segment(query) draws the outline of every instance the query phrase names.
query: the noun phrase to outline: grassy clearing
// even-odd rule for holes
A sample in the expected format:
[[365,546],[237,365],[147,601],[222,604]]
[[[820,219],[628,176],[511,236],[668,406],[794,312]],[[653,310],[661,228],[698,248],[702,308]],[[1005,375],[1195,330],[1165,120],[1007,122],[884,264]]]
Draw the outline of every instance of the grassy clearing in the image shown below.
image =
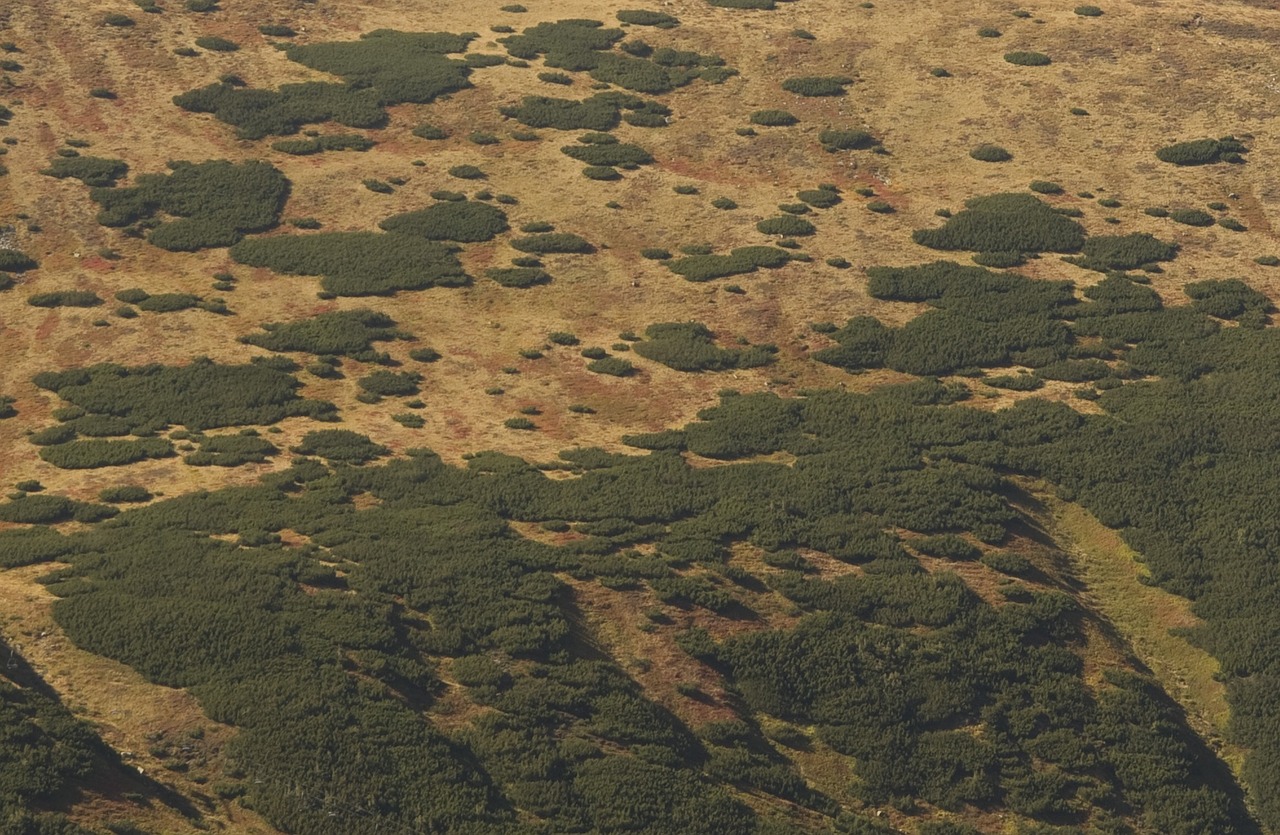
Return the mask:
[[1064,547],[1086,588],[1084,594],[1129,644],[1131,651],[1149,668],[1166,690],[1186,710],[1191,724],[1238,775],[1245,752],[1224,740],[1230,714],[1223,684],[1214,679],[1220,668],[1216,659],[1173,631],[1194,628],[1200,621],[1191,611],[1191,601],[1141,582],[1148,575],[1139,555],[1122,540],[1119,533],[1103,525],[1083,508],[1047,495],[1041,497],[1050,510],[1052,531]]

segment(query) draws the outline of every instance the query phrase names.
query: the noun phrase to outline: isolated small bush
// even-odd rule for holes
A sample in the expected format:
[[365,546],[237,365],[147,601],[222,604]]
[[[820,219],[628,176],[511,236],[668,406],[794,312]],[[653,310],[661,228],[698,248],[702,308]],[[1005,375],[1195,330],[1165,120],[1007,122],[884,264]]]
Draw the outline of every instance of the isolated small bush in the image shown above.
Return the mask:
[[212,51],[221,52],[233,52],[239,50],[239,45],[233,41],[216,36],[204,36],[196,38],[195,42],[196,46]]
[[763,234],[785,236],[791,237],[812,235],[817,231],[815,226],[810,222],[802,218],[788,215],[783,215],[759,221],[755,226]]
[[969,156],[974,159],[979,161],[995,163],[1008,161],[1012,158],[1012,154],[1004,148],[1000,146],[992,144],[982,144],[974,148],[969,152]]
[[1215,221],[1212,215],[1199,209],[1187,208],[1180,208],[1169,211],[1169,217],[1176,222],[1187,225],[1199,227],[1213,226]]
[[1075,7],[1074,11],[1076,15],[1084,17],[1097,17],[1102,16],[1103,12],[1102,9],[1097,6],[1091,5],[1083,5]]
[[798,124],[799,119],[792,114],[784,110],[775,109],[755,110],[750,116],[751,123],[763,126],[789,126]]
[[1031,51],[1015,51],[1004,54],[1004,60],[1009,63],[1022,66],[1044,66],[1051,64],[1051,59],[1046,55],[1042,53]]
[[786,79],[782,83],[782,88],[788,92],[807,97],[819,97],[840,96],[844,95],[846,86],[853,83],[853,79],[841,76],[811,76]]

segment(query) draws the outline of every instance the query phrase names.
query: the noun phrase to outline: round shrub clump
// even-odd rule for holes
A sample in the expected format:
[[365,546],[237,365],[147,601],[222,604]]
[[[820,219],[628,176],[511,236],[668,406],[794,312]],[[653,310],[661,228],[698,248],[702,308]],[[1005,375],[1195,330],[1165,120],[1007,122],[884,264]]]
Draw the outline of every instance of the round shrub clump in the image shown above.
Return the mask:
[[750,116],[751,123],[763,126],[791,126],[798,123],[799,119],[787,111],[778,109],[765,109],[753,112]]
[[1208,213],[1198,209],[1183,208],[1185,209],[1175,209],[1170,211],[1169,217],[1176,222],[1191,226],[1202,227],[1212,226],[1215,222],[1213,217]]
[[997,29],[993,27],[983,27],[978,30],[977,33],[979,37],[988,38],[994,38],[1001,37],[1002,33]]
[[672,256],[671,252],[663,248],[653,247],[642,249],[640,253],[643,258],[651,260],[669,260]]
[[1010,268],[1019,266],[1025,263],[1025,257],[1022,252],[1012,251],[998,251],[994,252],[981,252],[974,255],[972,260],[978,265],[991,268]]
[[486,176],[481,169],[473,165],[461,165],[448,168],[448,174],[453,177],[461,179],[482,179]]
[[985,162],[996,163],[1008,161],[1012,159],[1012,154],[1004,148],[1000,146],[992,144],[983,144],[974,148],[969,152],[969,156],[976,160]]
[[1029,188],[1034,192],[1049,195],[1063,193],[1063,189],[1059,184],[1049,181],[1035,180],[1030,183]]
[[781,215],[776,217],[764,219],[757,223],[757,228],[762,234],[792,237],[813,235],[816,231],[816,227],[810,222],[804,219],[790,215]]
[[1046,55],[1042,53],[1031,51],[1015,51],[1004,54],[1004,60],[1009,63],[1022,66],[1043,66],[1051,64],[1051,59]]
[[1263,255],[1255,258],[1254,261],[1258,265],[1270,267],[1276,267],[1280,266],[1280,256],[1272,255]]
[[585,166],[582,171],[583,175],[589,179],[600,181],[616,181],[622,179],[621,173],[611,166],[597,165]]
[[123,28],[127,27],[131,27],[135,25],[135,21],[128,16],[120,13],[110,13],[104,16],[103,21],[106,25]]
[[227,39],[215,36],[203,36],[196,39],[196,45],[207,50],[219,52],[233,52],[239,50],[239,45],[236,43]]
[[1086,17],[1098,17],[1103,15],[1102,9],[1097,6],[1091,5],[1081,5],[1074,8],[1074,13],[1079,16]]

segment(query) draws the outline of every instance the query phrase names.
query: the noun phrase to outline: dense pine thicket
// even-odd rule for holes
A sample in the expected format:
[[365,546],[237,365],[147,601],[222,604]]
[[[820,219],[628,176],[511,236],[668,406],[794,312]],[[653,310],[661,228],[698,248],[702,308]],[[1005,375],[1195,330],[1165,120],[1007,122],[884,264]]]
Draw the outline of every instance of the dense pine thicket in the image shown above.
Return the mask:
[[269,362],[253,362],[243,365],[222,365],[201,357],[186,366],[149,365],[130,368],[110,363],[62,372],[42,372],[33,379],[36,385],[91,414],[119,417],[129,422],[130,428],[155,430],[174,424],[198,430],[225,426],[274,423],[286,417],[304,415],[323,418],[334,412],[333,404],[303,399],[296,393],[301,384],[290,373]]
[[984,252],[1076,252],[1083,246],[1085,235],[1082,225],[1055,211],[1047,204],[1032,195],[1015,193],[1007,193],[972,198],[965,203],[965,209],[949,217],[941,228],[917,230],[913,235],[914,242],[930,248],[942,250],[966,250]]
[[292,61],[342,78],[344,83],[312,82],[282,85],[278,90],[261,90],[220,82],[176,96],[173,103],[188,111],[213,114],[218,119],[234,126],[241,137],[251,139],[296,133],[303,125],[331,121],[355,128],[374,128],[386,123],[388,105],[404,103],[429,103],[441,95],[469,87],[470,65],[447,56],[465,51],[471,37],[444,33],[406,33],[380,29],[363,35],[358,41],[289,46],[285,53]]
[[240,341],[273,351],[303,351],[318,355],[345,356],[363,362],[389,362],[388,354],[374,350],[374,343],[414,338],[410,334],[396,329],[394,320],[382,313],[363,308],[351,311],[337,311],[322,313],[309,318],[286,323],[268,323],[263,326],[265,332],[245,335]]
[[1248,149],[1244,144],[1233,136],[1227,136],[1220,139],[1201,139],[1182,142],[1163,147],[1156,151],[1157,158],[1165,162],[1181,166],[1190,166],[1211,164],[1224,161],[1231,162],[1243,162],[1242,154],[1247,153]]
[[231,247],[230,254],[236,262],[257,267],[266,267],[280,273],[322,277],[323,290],[342,296],[390,295],[402,290],[420,290],[435,286],[452,287],[465,285],[469,281],[455,255],[446,245],[411,234],[358,232],[333,232],[305,235],[286,235],[246,239]]
[[478,201],[443,201],[424,209],[392,216],[380,222],[379,227],[386,231],[413,235],[434,241],[451,241],[470,243],[489,241],[509,228],[506,214],[499,207]]
[[[790,400],[771,395],[729,396],[682,431],[635,441],[729,461],[787,449],[796,463],[695,468],[670,451],[628,457],[587,450],[566,452],[559,466],[580,476],[558,481],[523,461],[494,453],[475,456],[464,472],[423,451],[378,467],[323,466],[306,458],[259,486],[196,494],[125,512],[113,525],[66,537],[38,527],[0,537],[0,556],[9,564],[57,558],[73,565],[55,583],[58,619],[80,645],[133,665],[154,680],[192,689],[212,717],[240,727],[233,753],[250,803],[277,825],[299,832],[365,832],[393,821],[426,829],[478,832],[569,831],[696,833],[775,831],[720,787],[729,785],[801,805],[848,830],[858,819],[803,779],[786,747],[819,744],[857,761],[858,795],[876,804],[911,795],[946,810],[997,804],[1030,819],[1117,832],[1129,816],[1151,831],[1254,832],[1224,772],[1153,683],[1116,669],[1087,687],[1078,653],[1084,615],[1066,594],[1010,581],[999,608],[984,602],[954,576],[925,574],[908,548],[971,561],[1020,525],[1004,471],[1047,474],[1154,551],[1236,534],[1238,519],[1202,531],[1170,540],[1146,528],[1148,515],[1215,471],[1202,468],[1158,481],[1143,497],[1115,489],[1116,468],[1170,466],[1204,452],[1163,442],[1194,437],[1169,402],[1224,409],[1218,381],[1131,383],[1102,397],[1127,423],[1035,400],[996,415],[951,405],[964,390],[926,381],[864,395],[829,391]],[[572,598],[555,571],[616,588],[648,588],[666,604],[750,619],[752,601],[726,562],[736,541],[777,554],[760,590],[784,596],[802,615],[795,627],[752,629],[719,642],[697,629],[678,637],[685,650],[726,675],[741,697],[741,721],[689,728],[649,701],[614,662],[586,654]],[[444,677],[489,709],[447,736],[420,716],[442,693]],[[366,462],[386,452],[354,432],[310,433],[295,452]],[[545,546],[511,533],[506,520],[575,522],[582,536],[564,547]],[[821,580],[784,551],[812,548],[863,568],[863,573]],[[1211,350],[1226,363],[1216,373],[1274,373]],[[308,537],[308,546],[281,548],[273,535],[286,527]],[[1270,341],[1272,332],[1244,330],[1204,336]],[[791,729],[774,745],[761,734],[762,720]],[[1250,425],[1244,466],[1262,466]],[[1151,563],[1161,573],[1181,562],[1164,552]],[[363,492],[375,499],[357,512],[350,500]],[[1185,394],[1207,384],[1204,399]]]
[[[289,192],[289,182],[279,170],[267,163],[255,161],[238,164],[222,160],[201,163],[171,162],[171,174],[148,174],[137,177],[135,185],[125,188],[93,188],[89,195],[101,206],[97,221],[105,226],[122,227],[134,224],[151,230],[148,239],[154,245],[172,251],[192,251],[235,244],[246,233],[263,231],[277,224]],[[162,214],[177,219],[161,220]]]

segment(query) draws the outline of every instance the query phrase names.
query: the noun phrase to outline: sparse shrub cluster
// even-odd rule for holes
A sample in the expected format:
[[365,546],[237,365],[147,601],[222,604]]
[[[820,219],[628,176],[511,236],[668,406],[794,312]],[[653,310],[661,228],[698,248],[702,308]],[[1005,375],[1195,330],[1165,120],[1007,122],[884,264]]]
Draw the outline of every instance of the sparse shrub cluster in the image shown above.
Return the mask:
[[704,324],[693,322],[653,324],[646,328],[644,340],[636,343],[634,349],[637,354],[679,371],[716,371],[759,367],[773,362],[776,347],[770,345],[752,346],[740,349],[718,347],[714,341],[714,335]]
[[667,266],[672,271],[690,281],[699,282],[755,272],[759,268],[778,268],[790,262],[790,255],[785,250],[766,246],[753,246],[734,249],[727,255],[706,254],[694,255],[669,261]]
[[322,356],[346,356],[361,362],[389,362],[388,354],[375,350],[374,343],[408,339],[413,336],[395,328],[396,322],[385,314],[367,309],[348,311],[332,311],[288,323],[268,323],[263,326],[264,332],[249,334],[240,338],[241,342],[277,352],[300,351]]

